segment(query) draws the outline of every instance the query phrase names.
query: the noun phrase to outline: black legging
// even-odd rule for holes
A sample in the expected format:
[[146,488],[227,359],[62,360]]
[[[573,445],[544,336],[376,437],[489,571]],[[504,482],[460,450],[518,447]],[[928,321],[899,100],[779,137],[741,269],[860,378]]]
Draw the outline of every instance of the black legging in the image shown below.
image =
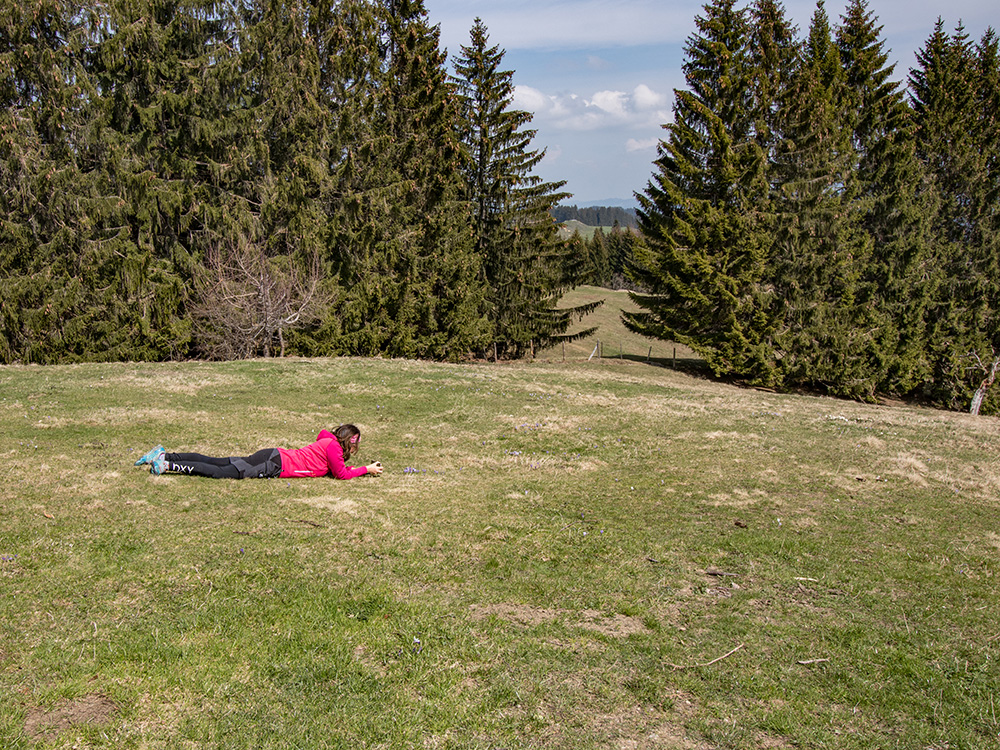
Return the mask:
[[166,471],[204,477],[240,479],[247,478],[273,478],[281,475],[281,459],[277,449],[263,449],[247,457],[212,457],[194,453],[165,453],[164,458],[167,464]]

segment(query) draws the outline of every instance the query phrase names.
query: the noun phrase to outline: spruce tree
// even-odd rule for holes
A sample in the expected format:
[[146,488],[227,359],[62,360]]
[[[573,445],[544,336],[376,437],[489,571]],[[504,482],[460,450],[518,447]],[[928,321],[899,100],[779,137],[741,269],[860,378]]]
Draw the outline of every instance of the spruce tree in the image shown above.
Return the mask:
[[584,284],[600,285],[598,268],[600,264],[599,258],[595,257],[594,253],[595,249],[592,242],[583,238],[579,232],[573,232],[565,241],[573,257],[577,260],[579,271],[579,283]]
[[977,133],[983,145],[983,154],[986,160],[985,169],[987,184],[983,194],[984,210],[987,214],[991,210],[995,213],[1000,202],[1000,53],[997,32],[991,27],[986,30],[977,46],[977,106],[978,122]]
[[72,316],[81,296],[73,279],[86,237],[81,235],[80,213],[74,208],[74,199],[81,188],[71,135],[79,125],[79,111],[70,82],[83,74],[79,64],[82,29],[72,20],[78,8],[54,2],[8,3],[0,10],[0,362],[27,361],[49,362],[61,355],[65,345],[57,338],[63,322]]
[[995,153],[988,148],[996,143],[995,110],[987,103],[994,94],[997,71],[994,36],[989,31],[977,49],[960,25],[952,36],[946,33],[941,20],[917,56],[918,64],[909,77],[916,127],[917,153],[933,181],[940,207],[934,218],[936,263],[942,272],[942,284],[934,300],[929,348],[934,365],[933,398],[950,407],[990,412],[998,410],[995,392],[990,391],[1000,357],[1000,323],[997,312],[1000,301],[1000,235],[997,224]]
[[344,19],[345,27],[370,34],[351,72],[355,87],[339,116],[351,124],[352,143],[345,140],[337,176],[340,206],[334,240],[344,293],[325,329],[336,334],[335,351],[456,360],[484,347],[489,330],[482,312],[483,291],[478,260],[473,251],[470,208],[462,199],[461,153],[457,135],[457,111],[439,43],[439,29],[429,25],[423,3],[418,0],[387,0],[376,7],[375,24],[366,21],[365,8],[353,4]]
[[[151,341],[146,326],[155,316],[155,305],[140,289],[144,278],[123,250],[120,201],[105,179],[100,156],[103,135],[95,104],[97,97],[89,65],[99,30],[107,27],[101,9],[78,2],[9,3],[0,14],[0,57],[2,61],[0,131],[0,275],[0,318],[3,331],[0,360],[45,362],[87,360],[161,358],[173,350],[174,335]],[[174,319],[167,314],[163,328],[171,328]]]
[[612,267],[608,244],[603,228],[597,226],[588,245],[588,255],[590,276],[588,280],[596,286],[610,288],[612,283]]
[[705,6],[704,14],[696,19],[697,31],[687,41],[684,71],[688,88],[676,92],[673,123],[665,126],[668,136],[660,145],[657,171],[640,200],[639,223],[647,244],[636,256],[633,275],[650,293],[631,295],[642,311],[623,315],[627,327],[641,334],[684,343],[703,355],[714,373],[746,377],[759,382],[770,382],[773,368],[765,343],[768,327],[766,294],[761,287],[770,240],[767,222],[767,186],[761,146],[753,140],[754,126],[752,71],[747,65],[747,48],[750,32],[745,12],[737,9],[733,0],[717,0]]
[[748,66],[752,72],[749,76],[752,94],[753,136],[765,156],[764,169],[773,156],[781,137],[780,110],[798,63],[800,45],[797,35],[797,30],[788,19],[783,5],[776,0],[756,0],[749,9],[750,39],[748,46]]
[[627,288],[629,271],[633,267],[636,254],[635,248],[638,238],[637,233],[629,229],[623,229],[617,220],[615,221],[609,234],[607,240],[610,270],[613,287],[617,289]]
[[981,245],[980,260],[981,295],[986,298],[984,332],[985,346],[972,356],[975,388],[969,407],[970,414],[979,414],[981,410],[994,414],[1000,411],[1000,399],[992,389],[1000,372],[1000,57],[996,32],[992,27],[987,29],[976,48],[977,126],[977,138],[984,161],[984,180],[978,191],[978,233],[977,244]]
[[229,233],[222,218],[226,193],[222,178],[236,157],[229,113],[240,94],[238,82],[232,80],[236,70],[234,24],[229,5],[213,0],[112,0],[90,65],[97,90],[96,126],[100,135],[90,156],[101,175],[103,193],[115,202],[109,221],[116,228],[104,246],[123,266],[116,298],[138,314],[135,319],[119,325],[120,330],[149,349],[143,358],[179,357],[189,352],[191,330],[188,304],[204,253]]
[[461,138],[464,145],[465,197],[473,206],[473,230],[475,250],[482,262],[482,272],[487,291],[486,308],[492,327],[492,350],[499,356],[516,359],[534,347],[543,347],[557,340],[589,335],[590,329],[567,337],[565,333],[574,316],[581,317],[601,303],[570,309],[555,308],[561,294],[578,282],[578,269],[570,245],[560,240],[550,211],[567,194],[559,192],[565,183],[547,183],[531,173],[545,153],[529,148],[536,132],[526,126],[531,120],[530,113],[511,109],[513,94],[512,72],[501,69],[504,53],[498,46],[490,46],[486,26],[477,18],[470,32],[470,45],[463,46],[455,67],[461,117]]
[[931,249],[930,218],[933,214],[933,199],[915,155],[911,112],[887,62],[880,27],[864,0],[851,0],[835,37],[845,77],[841,107],[858,166],[852,171],[851,210],[871,241],[871,260],[863,266],[855,304],[861,308],[856,324],[872,333],[854,344],[867,365],[866,388],[869,398],[876,390],[899,394],[911,393],[931,377],[926,348],[929,300],[934,296],[935,278],[928,270]]
[[828,18],[821,1],[813,16],[803,50],[803,56],[782,111],[783,144],[777,155],[776,173],[778,177],[777,230],[773,262],[777,305],[774,344],[784,385],[818,387],[838,395],[871,396],[872,388],[859,338],[867,335],[866,308],[857,305],[858,279],[871,247],[851,206],[857,192],[853,177],[857,159],[851,145],[852,132],[842,110],[845,88],[844,73],[838,49],[833,42]]

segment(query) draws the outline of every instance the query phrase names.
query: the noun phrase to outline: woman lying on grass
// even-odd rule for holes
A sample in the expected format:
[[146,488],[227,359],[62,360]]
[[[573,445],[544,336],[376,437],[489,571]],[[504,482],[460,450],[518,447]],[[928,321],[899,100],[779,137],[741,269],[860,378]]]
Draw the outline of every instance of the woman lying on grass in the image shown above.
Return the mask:
[[162,446],[155,447],[135,462],[136,466],[150,464],[152,474],[176,473],[213,478],[265,478],[320,477],[331,475],[338,479],[348,479],[367,474],[380,475],[383,471],[380,461],[361,467],[346,466],[345,461],[359,449],[360,430],[350,423],[337,427],[332,434],[325,429],[320,432],[315,442],[300,449],[265,448],[249,456],[221,458],[192,453],[166,453]]

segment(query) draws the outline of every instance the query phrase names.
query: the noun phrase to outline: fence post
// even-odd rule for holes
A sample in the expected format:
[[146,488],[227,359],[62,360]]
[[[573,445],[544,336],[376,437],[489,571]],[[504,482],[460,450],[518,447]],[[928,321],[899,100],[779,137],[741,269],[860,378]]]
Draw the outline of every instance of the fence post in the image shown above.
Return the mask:
[[677,346],[673,347],[673,354],[672,369],[676,370],[676,347]]

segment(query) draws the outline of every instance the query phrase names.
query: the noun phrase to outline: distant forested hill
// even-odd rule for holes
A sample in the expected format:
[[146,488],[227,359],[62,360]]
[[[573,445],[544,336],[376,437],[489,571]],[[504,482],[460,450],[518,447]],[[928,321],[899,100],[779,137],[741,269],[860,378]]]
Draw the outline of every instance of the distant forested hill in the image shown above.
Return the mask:
[[637,228],[637,219],[635,210],[618,207],[610,207],[598,206],[578,208],[577,206],[560,206],[552,207],[551,214],[557,223],[561,223],[572,220],[576,220],[588,226],[595,227],[613,227],[616,222],[622,227]]

